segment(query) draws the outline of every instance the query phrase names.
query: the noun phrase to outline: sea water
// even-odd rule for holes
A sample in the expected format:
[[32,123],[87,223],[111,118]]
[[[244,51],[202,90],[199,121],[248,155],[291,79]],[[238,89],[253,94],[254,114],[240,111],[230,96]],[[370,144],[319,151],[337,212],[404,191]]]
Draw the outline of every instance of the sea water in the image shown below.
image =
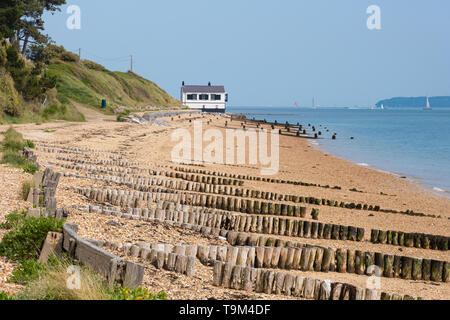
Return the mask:
[[[235,113],[243,113],[250,119],[254,118],[259,120],[276,121],[283,124],[287,121],[291,124],[301,123],[306,128],[310,124],[323,133],[320,139],[311,141],[317,147],[338,157],[365,166],[393,173],[410,179],[429,189],[449,197],[450,183],[450,108],[427,110],[407,108],[382,110],[334,108],[323,108],[313,109],[289,107],[229,107],[228,111]],[[331,140],[334,133],[337,133],[337,140]],[[307,132],[311,132],[311,128],[307,128]]]

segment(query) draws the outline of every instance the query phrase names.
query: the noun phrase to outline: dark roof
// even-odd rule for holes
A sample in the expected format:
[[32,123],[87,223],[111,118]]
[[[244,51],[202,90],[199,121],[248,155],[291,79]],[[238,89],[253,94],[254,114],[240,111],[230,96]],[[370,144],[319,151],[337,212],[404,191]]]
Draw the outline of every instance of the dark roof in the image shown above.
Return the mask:
[[225,91],[224,86],[212,86],[190,85],[186,85],[182,87],[182,91],[184,92],[191,93],[225,93]]

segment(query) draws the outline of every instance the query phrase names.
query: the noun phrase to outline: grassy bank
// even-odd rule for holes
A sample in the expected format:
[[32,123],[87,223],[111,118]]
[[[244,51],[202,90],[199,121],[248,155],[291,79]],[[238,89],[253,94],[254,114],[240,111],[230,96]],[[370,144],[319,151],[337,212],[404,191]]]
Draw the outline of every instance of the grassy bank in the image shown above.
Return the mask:
[[[175,99],[153,82],[145,79],[132,72],[113,72],[94,62],[86,60],[79,60],[78,56],[55,45],[49,45],[43,52],[44,60],[36,64],[31,61],[23,59],[21,55],[11,50],[11,46],[7,43],[1,43],[0,48],[0,124],[39,123],[57,120],[61,120],[77,122],[85,121],[83,114],[79,112],[73,104],[75,102],[92,108],[107,114],[114,114],[116,106],[124,106],[131,110],[135,107],[152,106],[163,107],[173,107],[181,105],[180,101]],[[103,98],[107,100],[107,108],[101,108]],[[33,75],[38,68],[42,74],[38,76]],[[46,89],[45,84],[49,83]]]
[[[131,108],[134,106],[153,106],[170,107],[179,106],[180,102],[172,97],[154,83],[141,77],[133,72],[113,72],[106,69],[102,66],[90,61],[64,62],[60,61],[56,61],[49,66],[49,75],[58,77],[57,87],[57,100],[64,104],[70,104],[70,100],[98,109],[103,112],[112,114],[116,106],[127,106]],[[106,109],[101,109],[101,103],[102,99],[107,99],[108,105]]]
[[[32,218],[26,216],[26,212],[13,212],[6,217],[6,221],[0,227],[9,231],[4,237],[0,245],[0,255],[20,264],[10,277],[9,282],[23,285],[24,289],[14,296],[10,296],[4,292],[0,292],[0,300],[158,300],[168,299],[164,291],[154,295],[144,288],[139,288],[132,290],[115,285],[109,286],[103,278],[88,268],[64,255],[57,257],[52,254],[46,264],[38,262],[40,252],[48,232],[61,232],[64,220],[48,217]],[[73,283],[69,277],[74,273],[68,271],[75,270],[81,275]],[[69,287],[68,283],[74,285]]]

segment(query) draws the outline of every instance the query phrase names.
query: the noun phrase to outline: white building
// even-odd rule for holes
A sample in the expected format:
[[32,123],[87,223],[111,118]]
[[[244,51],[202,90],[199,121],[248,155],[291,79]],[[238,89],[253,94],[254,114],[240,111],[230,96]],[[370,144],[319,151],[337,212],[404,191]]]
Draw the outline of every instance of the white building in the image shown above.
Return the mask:
[[185,85],[184,81],[181,90],[181,101],[183,105],[188,107],[191,109],[196,109],[201,110],[205,112],[226,112],[226,104],[228,101],[228,95],[225,91],[224,86],[212,86],[210,82],[207,86],[195,85]]

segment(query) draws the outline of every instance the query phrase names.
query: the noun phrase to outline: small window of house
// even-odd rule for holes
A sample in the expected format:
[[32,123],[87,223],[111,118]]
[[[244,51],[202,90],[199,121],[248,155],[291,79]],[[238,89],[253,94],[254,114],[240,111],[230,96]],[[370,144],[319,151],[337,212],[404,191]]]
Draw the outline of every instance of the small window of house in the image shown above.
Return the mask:
[[188,100],[197,100],[197,95],[195,94],[188,94],[187,97]]
[[209,100],[209,95],[207,94],[201,94],[199,97],[200,100],[205,100],[203,101]]

